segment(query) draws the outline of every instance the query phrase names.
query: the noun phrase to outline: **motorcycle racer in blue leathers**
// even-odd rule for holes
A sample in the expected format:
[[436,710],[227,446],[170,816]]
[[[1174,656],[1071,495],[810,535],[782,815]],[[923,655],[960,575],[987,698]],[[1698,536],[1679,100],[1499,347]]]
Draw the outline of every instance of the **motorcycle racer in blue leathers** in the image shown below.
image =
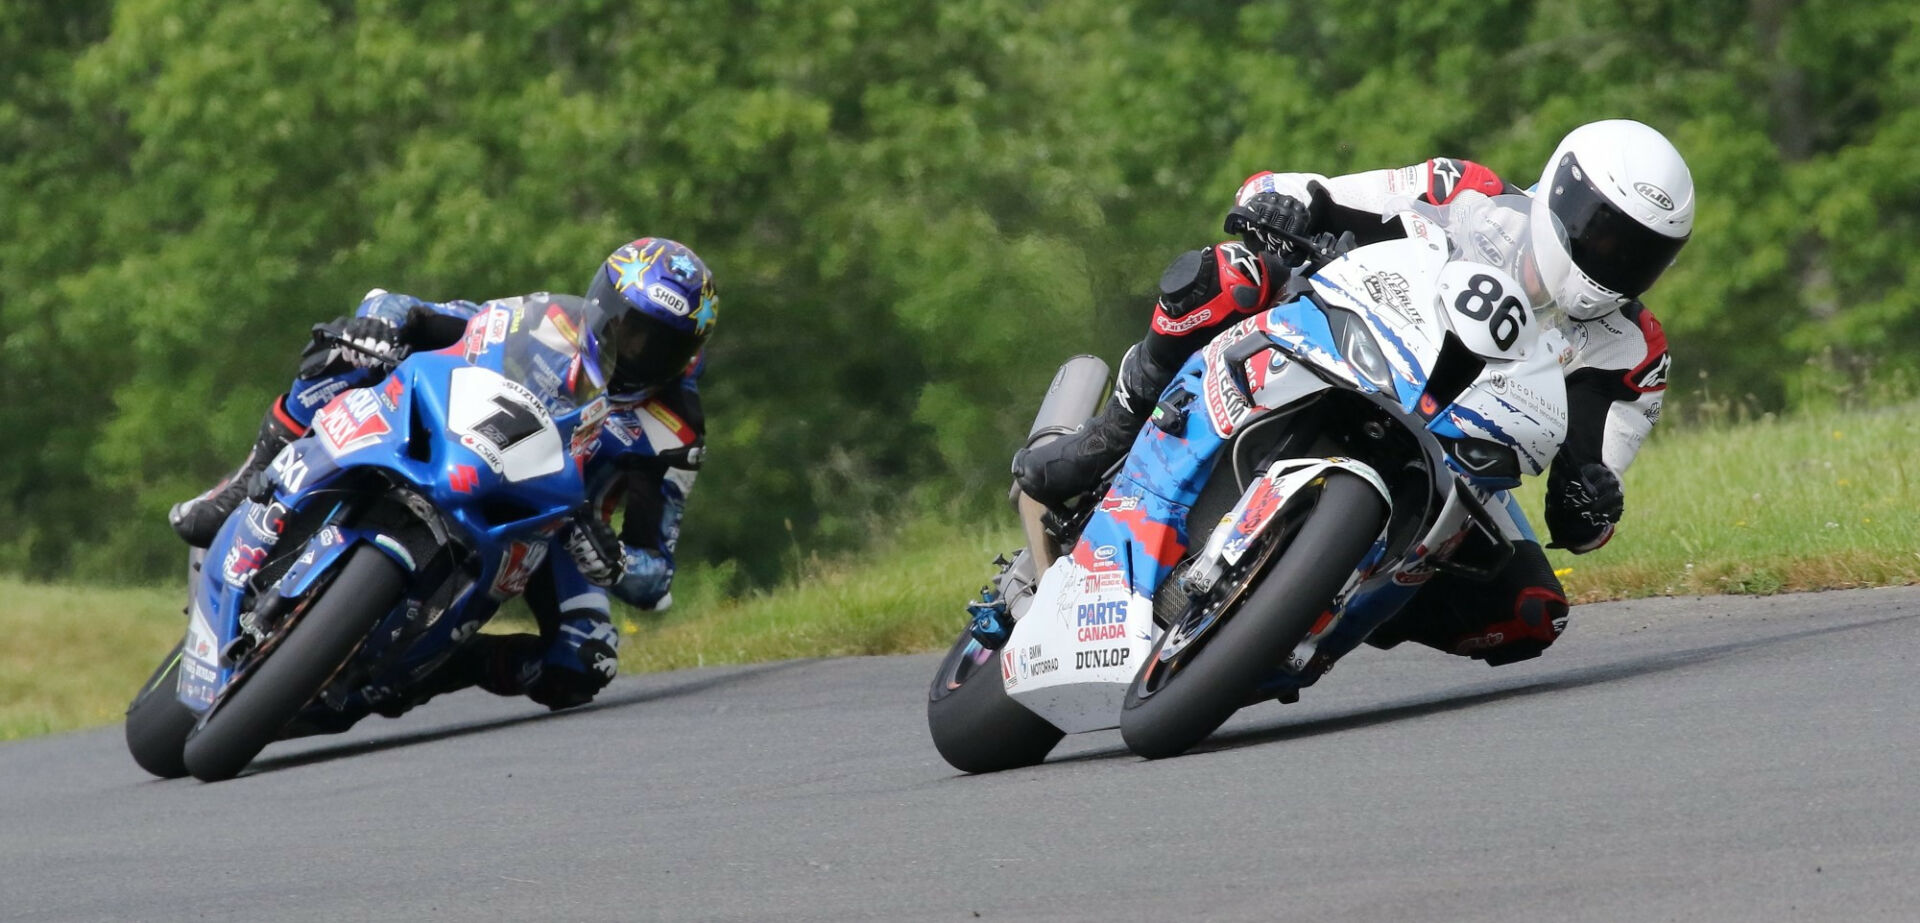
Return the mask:
[[[667,609],[683,512],[703,455],[705,423],[697,387],[718,308],[711,272],[687,246],[665,238],[642,238],[624,245],[603,261],[586,293],[587,300],[626,307],[626,319],[601,347],[616,356],[607,391],[610,412],[584,453],[592,525],[559,536],[565,554],[545,554],[526,571],[511,565],[493,592],[504,597],[522,591],[538,622],[541,634],[479,635],[470,639],[403,709],[429,695],[475,685],[501,695],[523,695],[555,709],[589,702],[616,674],[619,633],[611,624],[608,593],[644,611]],[[316,327],[334,334],[324,346],[318,338],[303,354],[299,374],[264,419],[253,448],[239,468],[204,494],[175,506],[168,516],[175,531],[192,546],[206,547],[280,449],[308,432],[315,413],[342,391],[378,384],[388,364],[410,351],[455,346],[475,315],[498,306],[513,308],[539,295],[475,302],[460,300],[436,303],[375,288],[349,317]],[[564,374],[537,366],[526,370],[532,376]],[[624,506],[625,518],[617,535],[610,523]]]

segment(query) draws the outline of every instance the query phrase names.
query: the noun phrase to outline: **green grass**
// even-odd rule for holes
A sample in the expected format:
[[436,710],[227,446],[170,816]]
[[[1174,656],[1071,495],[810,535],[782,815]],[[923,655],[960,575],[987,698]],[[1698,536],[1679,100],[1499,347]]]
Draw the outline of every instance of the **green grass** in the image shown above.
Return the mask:
[[[1879,409],[1706,427],[1658,434],[1626,476],[1627,513],[1614,539],[1600,551],[1584,556],[1549,553],[1575,601],[1666,595],[1781,592],[1915,583],[1920,577],[1920,460],[1920,403]],[[1543,481],[1530,484],[1522,499],[1538,525]]]
[[[1550,553],[1569,591],[1579,601],[1658,595],[1760,593],[1920,582],[1920,491],[1920,404],[1659,433],[1627,476],[1627,516],[1611,545],[1589,556]],[[683,574],[668,614],[623,614],[623,669],[630,672],[800,657],[898,653],[943,648],[960,628],[964,600],[989,576],[991,557],[1020,543],[1010,516],[992,524],[908,523],[879,536],[867,555],[804,562],[796,575],[774,590],[729,599],[718,589],[730,582],[731,570],[694,568]],[[0,740],[117,721],[125,703],[183,629],[180,591],[53,587],[0,580],[0,630],[12,642],[0,656]],[[1540,483],[1523,492],[1523,501],[1539,524]]]
[[8,640],[0,650],[0,741],[117,721],[133,695],[184,632],[183,592],[158,589],[108,589],[28,584],[0,577],[0,635]]

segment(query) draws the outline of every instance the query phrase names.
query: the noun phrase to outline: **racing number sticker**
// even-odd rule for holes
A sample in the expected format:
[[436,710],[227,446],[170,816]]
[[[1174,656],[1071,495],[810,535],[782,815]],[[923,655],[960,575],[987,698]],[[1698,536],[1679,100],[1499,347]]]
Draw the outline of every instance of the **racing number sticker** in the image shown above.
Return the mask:
[[1529,319],[1525,305],[1516,297],[1506,293],[1500,281],[1491,275],[1480,273],[1471,277],[1453,301],[1453,309],[1472,320],[1486,322],[1495,344],[1501,350],[1510,349],[1519,337]]

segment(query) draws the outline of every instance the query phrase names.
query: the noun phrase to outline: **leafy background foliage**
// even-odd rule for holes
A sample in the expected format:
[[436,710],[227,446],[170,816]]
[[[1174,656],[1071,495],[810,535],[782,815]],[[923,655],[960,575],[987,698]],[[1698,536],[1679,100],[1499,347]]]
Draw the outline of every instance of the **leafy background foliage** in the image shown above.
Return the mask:
[[1238,181],[1260,168],[1339,172],[1405,164],[1441,154],[1473,158],[1525,185],[1563,132],[1591,118],[1633,116],[1665,130],[1688,156],[1701,192],[1696,237],[1650,300],[1673,338],[1679,415],[1820,408],[1912,375],[1920,325],[1914,254],[1920,241],[1920,5],[1890,0],[1411,1],[1370,5],[974,0],[638,0],[68,0],[0,0],[0,484],[0,570],[125,582],[166,575],[181,555],[163,512],[235,463],[313,323],[347,311],[373,285],[442,300],[581,288],[604,253],[642,233],[685,240],[716,269],[723,311],[706,381],[713,453],[691,509],[684,554],[764,582],[801,550],[854,546],[884,519],[976,517],[1002,497],[1006,460],[1053,365],[1078,350],[1113,356],[1142,330],[1154,281],[1168,258],[1217,236],[1219,215]]

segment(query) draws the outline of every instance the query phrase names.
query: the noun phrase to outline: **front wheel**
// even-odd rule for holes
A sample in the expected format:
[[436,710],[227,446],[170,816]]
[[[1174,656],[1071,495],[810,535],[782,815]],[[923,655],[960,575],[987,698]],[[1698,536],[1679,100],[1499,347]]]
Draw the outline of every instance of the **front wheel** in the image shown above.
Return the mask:
[[202,781],[224,780],[237,775],[326,684],[356,650],[375,625],[400,601],[406,587],[400,566],[376,547],[363,545],[351,551],[338,574],[245,681],[219,704],[203,726],[185,741],[185,768]]
[[964,630],[944,659],[929,691],[928,724],[937,750],[950,765],[965,773],[985,773],[1039,764],[1065,733],[1012,699],[1005,690],[997,651],[982,646]]
[[1329,471],[1317,501],[1270,569],[1247,578],[1258,582],[1249,596],[1172,657],[1162,660],[1162,650],[1176,633],[1164,632],[1127,691],[1121,718],[1122,739],[1133,753],[1152,759],[1180,755],[1212,733],[1245,702],[1250,691],[1304,639],[1366,554],[1385,521],[1387,510],[1381,497],[1367,482],[1349,472]]
[[184,777],[189,773],[184,760],[185,743],[197,720],[197,715],[178,699],[178,677],[184,646],[184,638],[161,663],[129,704],[124,729],[128,750],[137,764],[152,775],[167,779]]

